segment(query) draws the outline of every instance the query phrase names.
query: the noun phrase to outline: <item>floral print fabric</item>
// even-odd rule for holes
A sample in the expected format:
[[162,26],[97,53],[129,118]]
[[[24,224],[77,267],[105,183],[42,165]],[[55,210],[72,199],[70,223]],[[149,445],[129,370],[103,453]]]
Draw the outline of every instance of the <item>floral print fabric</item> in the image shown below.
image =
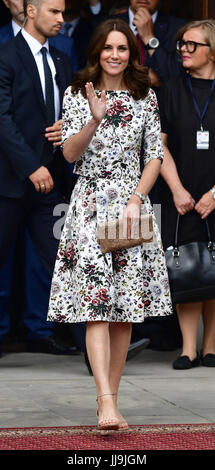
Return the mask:
[[[155,238],[153,242],[129,249],[103,255],[97,240],[97,227],[99,223],[120,217],[140,178],[140,157],[142,144],[144,151],[144,162],[145,166],[152,158],[163,158],[158,107],[154,92],[151,89],[145,99],[135,101],[128,91],[107,91],[107,108],[106,113],[90,144],[84,153],[76,162],[74,171],[79,177],[72,194],[70,203],[59,246],[51,288],[48,317],[49,321],[68,322],[97,321],[142,322],[146,316],[161,316],[171,314],[172,309],[166,265],[158,227],[150,201],[147,196],[141,212],[152,213]],[[88,102],[81,93],[73,94],[69,87],[64,94],[63,115],[63,141],[80,131],[91,118]]]

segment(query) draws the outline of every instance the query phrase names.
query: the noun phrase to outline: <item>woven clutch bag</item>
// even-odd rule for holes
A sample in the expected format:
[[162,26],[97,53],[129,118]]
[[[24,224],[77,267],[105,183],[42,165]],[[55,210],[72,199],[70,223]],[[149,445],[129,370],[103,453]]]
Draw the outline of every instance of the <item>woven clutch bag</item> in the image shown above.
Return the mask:
[[103,224],[98,225],[97,237],[103,254],[109,252],[118,251],[116,250],[125,249],[143,244],[144,243],[148,243],[153,241],[153,231],[152,214],[143,214],[139,219],[139,225],[135,233],[132,233],[133,238],[127,239],[127,229],[124,224],[123,219],[119,219],[112,221],[107,222]]

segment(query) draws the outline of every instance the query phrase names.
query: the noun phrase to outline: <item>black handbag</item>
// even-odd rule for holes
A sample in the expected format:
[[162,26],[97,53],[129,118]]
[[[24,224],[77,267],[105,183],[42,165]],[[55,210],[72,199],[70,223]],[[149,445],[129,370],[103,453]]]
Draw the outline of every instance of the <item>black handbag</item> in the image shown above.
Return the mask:
[[183,245],[179,245],[178,240],[179,225],[180,215],[178,214],[176,226],[174,247],[165,251],[165,254],[169,278],[170,287],[173,304],[203,301],[215,298],[215,242],[212,242],[208,221],[209,220],[205,219],[208,238],[208,242],[191,242]]

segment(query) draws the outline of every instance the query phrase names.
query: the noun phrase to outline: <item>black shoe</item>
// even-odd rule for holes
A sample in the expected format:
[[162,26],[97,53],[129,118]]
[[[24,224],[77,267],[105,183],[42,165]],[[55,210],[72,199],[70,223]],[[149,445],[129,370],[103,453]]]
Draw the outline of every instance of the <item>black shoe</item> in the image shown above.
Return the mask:
[[215,354],[211,353],[206,354],[205,356],[201,356],[201,362],[203,366],[210,367],[215,367]]
[[190,368],[196,367],[200,365],[200,359],[198,353],[196,357],[194,360],[190,360],[190,359],[187,355],[181,356],[178,357],[173,363],[173,368],[179,370],[192,369]]
[[150,339],[144,338],[140,340],[132,343],[129,346],[126,361],[130,360],[131,359],[137,355],[140,352],[148,346],[150,342]]
[[31,341],[32,342],[28,342],[28,352],[36,352],[52,354],[61,355],[79,355],[80,353],[76,346],[68,346],[57,343],[55,339],[51,336],[43,339]]
[[85,363],[87,367],[89,373],[92,377],[93,374],[90,363],[88,357],[87,352],[86,351],[84,355],[85,361]]

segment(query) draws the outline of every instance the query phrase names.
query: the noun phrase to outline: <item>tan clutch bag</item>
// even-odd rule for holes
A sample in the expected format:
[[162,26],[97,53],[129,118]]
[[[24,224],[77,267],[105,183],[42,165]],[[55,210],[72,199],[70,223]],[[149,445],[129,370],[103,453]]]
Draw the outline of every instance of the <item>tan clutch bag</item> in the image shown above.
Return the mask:
[[136,246],[140,245],[143,243],[148,243],[153,241],[153,231],[152,214],[143,214],[139,219],[139,225],[136,229],[132,234],[132,238],[128,239],[127,236],[127,228],[123,222],[123,219],[120,219],[108,222],[98,225],[97,237],[103,254],[109,252],[116,251],[121,249],[125,249]]

